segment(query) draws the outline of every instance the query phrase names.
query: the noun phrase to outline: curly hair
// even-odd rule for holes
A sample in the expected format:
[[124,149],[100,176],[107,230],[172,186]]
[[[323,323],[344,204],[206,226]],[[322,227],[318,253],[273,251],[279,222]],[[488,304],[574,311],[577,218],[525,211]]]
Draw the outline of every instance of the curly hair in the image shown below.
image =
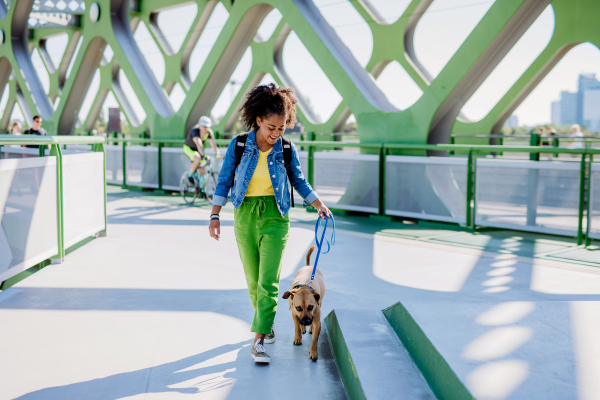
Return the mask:
[[242,113],[242,123],[251,130],[258,129],[257,117],[264,118],[272,114],[281,115],[286,115],[286,127],[293,128],[297,122],[295,105],[298,101],[294,94],[294,88],[277,87],[273,82],[267,85],[260,85],[255,87],[247,94],[245,103],[239,111]]

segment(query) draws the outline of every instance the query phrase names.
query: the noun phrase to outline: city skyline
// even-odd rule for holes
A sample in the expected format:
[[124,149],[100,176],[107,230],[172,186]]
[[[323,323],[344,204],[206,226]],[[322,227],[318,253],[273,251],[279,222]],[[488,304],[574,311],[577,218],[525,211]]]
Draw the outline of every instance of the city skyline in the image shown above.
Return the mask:
[[551,103],[551,123],[561,126],[566,125],[578,124],[591,132],[596,132],[600,131],[600,81],[598,81],[595,73],[583,73],[578,76],[577,82],[578,86],[576,92],[565,91],[561,91],[560,95],[560,99]]

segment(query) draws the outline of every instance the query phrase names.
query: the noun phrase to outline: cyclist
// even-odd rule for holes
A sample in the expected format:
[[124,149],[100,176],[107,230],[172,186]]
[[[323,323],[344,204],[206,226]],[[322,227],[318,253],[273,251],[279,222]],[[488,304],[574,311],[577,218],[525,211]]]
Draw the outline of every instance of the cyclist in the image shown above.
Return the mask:
[[206,116],[202,116],[199,120],[197,125],[193,127],[186,137],[184,147],[183,145],[184,152],[190,159],[192,162],[188,176],[189,183],[194,185],[194,180],[193,175],[200,166],[200,174],[203,175],[205,174],[206,157],[204,153],[204,147],[203,143],[208,139],[210,140],[210,144],[216,154],[217,158],[220,158],[220,153],[215,142],[213,132],[210,128],[212,124],[210,118]]

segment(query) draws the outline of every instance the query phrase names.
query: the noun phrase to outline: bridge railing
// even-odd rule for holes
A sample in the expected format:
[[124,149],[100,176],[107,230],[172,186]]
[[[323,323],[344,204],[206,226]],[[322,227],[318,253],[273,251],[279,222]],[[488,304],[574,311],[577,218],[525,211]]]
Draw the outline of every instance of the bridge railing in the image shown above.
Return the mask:
[[[68,249],[75,247],[92,235],[101,236],[106,234],[106,199],[104,138],[100,137],[44,136],[39,137],[0,135],[0,283],[34,266],[42,267],[51,262],[57,263],[62,262]],[[77,145],[90,144],[92,152],[79,153],[63,151],[65,145]],[[23,149],[22,145],[40,147]]]
[[[353,143],[334,141],[298,142],[300,162],[308,180],[326,203],[334,209],[363,212],[380,215],[457,223],[473,229],[479,226],[538,232],[576,237],[579,243],[589,243],[593,238],[600,239],[600,164],[592,162],[594,155],[600,154],[600,149],[584,148],[579,149],[535,146],[510,147],[510,153],[528,153],[530,160],[488,156],[493,153],[499,154],[507,150],[505,146],[493,145],[444,145]],[[183,140],[142,139],[122,139],[118,145],[107,147],[107,182],[127,187],[136,186],[177,191],[181,174],[188,169],[190,164],[181,147]],[[575,158],[558,161],[539,161],[540,153],[565,154]],[[442,155],[449,153],[464,155],[450,157],[434,156],[424,157],[426,153]],[[231,140],[217,140],[218,146],[227,146]],[[302,203],[300,197],[295,193],[297,205]],[[207,155],[213,151],[207,146]]]

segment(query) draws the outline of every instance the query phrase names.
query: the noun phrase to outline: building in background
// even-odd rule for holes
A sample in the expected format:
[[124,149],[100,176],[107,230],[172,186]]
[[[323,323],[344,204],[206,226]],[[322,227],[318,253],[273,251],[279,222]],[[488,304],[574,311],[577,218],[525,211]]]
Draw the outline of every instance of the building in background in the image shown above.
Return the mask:
[[506,122],[507,123],[505,125],[509,128],[514,128],[518,127],[518,117],[515,115],[511,115]]
[[577,115],[577,123],[581,125],[586,125],[585,120],[584,112],[585,104],[586,92],[591,91],[596,91],[600,90],[600,82],[596,78],[595,74],[580,74],[578,78],[578,90],[577,94],[578,98],[577,100],[578,104]]
[[555,101],[551,103],[551,123],[557,125],[557,126],[561,125],[560,112],[560,99],[559,101]]
[[600,132],[600,81],[597,80],[595,74],[580,74],[578,78],[578,91],[574,93],[566,91],[561,92],[560,100],[551,103],[551,123],[558,125],[569,125],[577,123],[582,126],[586,126],[590,132]]
[[565,91],[562,91],[560,101],[560,121],[559,125],[569,125],[577,123],[578,96],[577,93],[573,93]]
[[600,89],[596,90],[588,90],[584,91],[583,96],[583,123],[587,128],[588,131],[593,132],[600,132]]

